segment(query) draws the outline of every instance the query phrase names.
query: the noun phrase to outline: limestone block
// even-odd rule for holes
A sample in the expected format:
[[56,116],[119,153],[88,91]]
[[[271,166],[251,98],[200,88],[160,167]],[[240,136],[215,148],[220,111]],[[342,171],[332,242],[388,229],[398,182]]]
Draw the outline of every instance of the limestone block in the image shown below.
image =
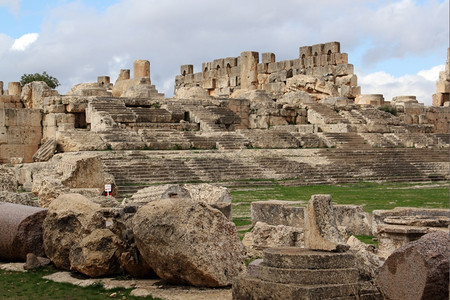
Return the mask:
[[315,56],[319,56],[323,54],[324,52],[324,44],[316,44],[311,47],[312,55]]
[[354,74],[354,66],[351,64],[338,64],[336,66],[333,74],[336,76],[344,76]]
[[284,94],[286,85],[284,82],[275,82],[271,83],[263,84],[262,86],[265,91],[269,93],[273,93],[278,94],[276,93],[283,94]]
[[259,86],[261,86],[262,89],[262,85],[269,83],[269,74],[258,74],[258,82]]
[[327,54],[332,53],[330,54],[340,53],[340,43],[338,42],[328,42],[330,43],[325,43],[323,47],[323,52]]
[[33,161],[37,162],[41,162],[48,161],[54,154],[56,150],[57,144],[56,139],[50,139],[46,142],[45,142],[33,156]]
[[252,90],[257,88],[257,65],[259,61],[259,52],[254,52],[249,51],[245,52],[242,52],[240,58],[240,67],[241,89],[248,89]]
[[268,64],[259,63],[257,66],[257,71],[258,75],[262,74],[266,74],[268,71]]
[[144,77],[146,78],[150,78],[150,62],[147,60],[135,60],[133,64],[134,70],[134,78],[140,78]]
[[450,81],[438,81],[436,84],[436,92],[439,93],[450,93]]
[[335,62],[336,65],[344,64],[348,64],[348,54],[346,53],[336,53],[331,55],[335,57],[331,59]]
[[272,62],[267,65],[267,73],[271,74],[272,73],[278,72],[282,70],[282,67],[276,62]]
[[192,65],[183,65],[180,67],[182,76],[188,75],[189,74],[193,74],[194,70],[194,66]]
[[236,67],[238,65],[237,61],[237,57],[228,57],[224,59],[224,68],[227,68],[225,69]]
[[[287,80],[288,76],[288,71],[284,70],[281,71],[277,72],[276,72],[269,75],[269,81],[270,83],[277,82],[284,82]],[[292,77],[292,74],[290,74],[291,76],[289,77]]]
[[345,252],[349,247],[341,238],[337,225],[331,200],[332,200],[330,195],[312,195],[307,207],[305,215],[305,246],[310,249],[319,250],[330,251]]
[[123,80],[127,80],[130,79],[130,70],[128,69],[121,69],[119,73],[119,75],[116,81],[116,83],[119,81]]
[[449,268],[448,253],[449,237],[448,233],[440,232],[425,235],[417,241],[408,244],[397,250],[389,257],[381,268],[376,278],[376,281],[385,299],[448,299],[449,295]]
[[202,88],[207,89],[215,89],[216,87],[216,79],[211,79],[213,78],[209,79],[203,80],[202,84]]
[[262,62],[263,64],[267,64],[270,63],[275,62],[275,54],[273,53],[262,53]]
[[[71,270],[77,271],[89,277],[97,277],[115,274],[120,271],[120,266],[119,259],[121,255],[121,249],[124,249],[124,245],[114,233],[108,229],[96,229],[88,235],[84,237],[81,241],[71,247],[69,254],[70,264]],[[103,245],[100,248],[99,245]]]
[[372,235],[372,220],[370,214],[365,212],[362,206],[352,205],[335,205],[333,206],[337,224],[346,228],[347,232],[354,235]]
[[230,285],[233,279],[243,273],[245,269],[244,260],[244,248],[238,237],[235,226],[221,213],[202,202],[190,202],[183,199],[165,199],[150,203],[140,208],[134,217],[134,224],[133,231],[138,248],[144,259],[160,278],[166,281],[201,286],[217,287]]
[[9,82],[8,85],[8,95],[15,96],[20,96],[22,91],[22,87],[20,83],[21,82]]
[[337,88],[335,85],[329,82],[324,81],[320,79],[318,79],[314,87],[315,90],[321,93],[322,93],[335,97],[339,96]]
[[304,46],[299,48],[299,57],[302,58],[303,56],[307,57],[312,55],[312,47],[310,46]]
[[259,201],[251,203],[251,212],[252,224],[254,225],[258,222],[262,222],[266,223],[270,225],[281,225],[297,227],[304,227],[304,208],[297,205],[302,204],[296,201],[283,201],[272,200],[268,201]]
[[53,201],[50,206],[45,220],[43,224],[43,239],[45,254],[50,258],[57,268],[68,270],[70,269],[70,262],[69,255],[71,248],[85,237],[96,229],[104,228],[105,222],[100,211],[100,205],[93,203],[83,196],[78,194],[66,194],[60,196]]
[[336,85],[341,86],[345,85],[350,86],[357,86],[357,76],[353,74],[351,74],[349,75],[336,77],[335,82]]
[[217,87],[220,88],[225,88],[230,86],[229,84],[229,80],[228,76],[223,76],[225,77],[220,77],[217,82]]
[[42,237],[42,225],[47,214],[47,210],[40,208],[16,204],[0,202],[0,259],[8,261],[25,261],[27,253],[33,253],[38,256],[45,256]]
[[264,249],[276,247],[304,247],[303,228],[283,225],[272,225],[262,222],[257,222],[254,226],[251,232],[246,233],[242,242],[247,251],[247,256],[252,257],[262,257]]

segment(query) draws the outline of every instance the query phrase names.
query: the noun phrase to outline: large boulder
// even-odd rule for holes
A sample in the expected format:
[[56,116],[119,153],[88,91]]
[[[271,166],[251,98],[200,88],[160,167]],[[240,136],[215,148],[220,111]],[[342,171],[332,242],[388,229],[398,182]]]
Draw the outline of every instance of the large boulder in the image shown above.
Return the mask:
[[80,242],[84,237],[88,235],[96,229],[105,228],[105,222],[102,215],[99,211],[100,205],[94,203],[83,196],[78,194],[66,194],[58,197],[50,204],[48,213],[43,225],[43,239],[45,254],[50,258],[57,268],[69,270],[70,266],[69,254],[71,247]]
[[245,270],[244,259],[245,250],[237,234],[235,225],[217,210],[202,202],[193,202],[186,199],[180,199],[172,198],[152,202],[138,209],[133,221],[134,225],[133,230],[137,245],[144,258],[160,278],[166,281],[179,284],[187,284],[197,286],[217,287],[230,285],[233,279]]
[[448,232],[433,232],[425,235],[418,240],[410,243],[394,251],[387,259],[376,278],[376,281],[385,299],[440,299],[445,300],[449,299],[449,246],[450,240]]
[[243,241],[242,241],[247,251],[247,256],[252,257],[263,257],[263,250],[267,248],[295,246],[296,247],[304,247],[304,241],[303,237],[304,233],[302,228],[282,225],[272,225],[262,222],[257,222],[251,231],[245,234]]
[[122,206],[142,206],[150,202],[162,199],[171,198],[180,198],[189,199],[195,202],[203,202],[209,204],[220,211],[231,220],[232,219],[231,196],[227,188],[208,184],[188,184],[184,185],[172,184],[167,184],[165,185],[151,186],[139,190],[128,199],[127,198],[122,201]]
[[349,247],[342,238],[337,225],[332,204],[332,200],[331,195],[321,194],[316,195],[312,195],[305,212],[305,246],[310,249],[317,250],[342,252],[348,250]]
[[72,246],[69,253],[69,257],[71,270],[74,270],[90,277],[96,277],[110,275],[117,273],[121,269],[119,261],[121,250],[124,246],[116,235],[108,229],[96,229],[88,235],[83,238],[80,242]]

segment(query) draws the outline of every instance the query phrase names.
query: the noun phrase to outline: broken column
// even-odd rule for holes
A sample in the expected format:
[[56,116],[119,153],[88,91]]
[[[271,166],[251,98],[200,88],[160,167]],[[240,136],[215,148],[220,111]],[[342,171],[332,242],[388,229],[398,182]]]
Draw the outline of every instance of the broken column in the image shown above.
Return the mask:
[[0,202],[0,260],[13,261],[25,261],[26,259],[27,253],[32,253],[38,256],[45,256],[42,236],[43,232],[42,225],[48,210],[40,208],[16,204]]
[[134,63],[134,78],[150,78],[150,62],[147,60],[135,60]]
[[332,251],[343,252],[349,249],[349,246],[340,237],[333,208],[331,195],[320,194],[316,195],[312,195],[305,212],[305,247],[314,250]]
[[412,242],[397,250],[389,257],[381,268],[376,279],[377,284],[385,299],[448,299],[449,295],[449,262],[448,255],[450,239],[448,233],[444,232],[434,232],[426,235],[416,241]]
[[245,89],[252,90],[257,89],[258,83],[258,78],[257,67],[259,60],[259,52],[246,51],[241,53],[240,58],[240,62],[241,70],[240,68],[241,85],[241,89]]

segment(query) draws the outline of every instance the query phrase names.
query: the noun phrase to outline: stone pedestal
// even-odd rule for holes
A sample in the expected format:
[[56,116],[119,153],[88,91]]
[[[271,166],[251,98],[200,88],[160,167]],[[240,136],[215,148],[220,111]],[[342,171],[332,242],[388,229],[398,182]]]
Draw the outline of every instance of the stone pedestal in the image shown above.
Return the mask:
[[358,270],[354,265],[355,257],[350,253],[340,253],[316,251],[294,247],[285,248],[273,248],[264,250],[264,261],[259,266],[255,276],[239,277],[233,284],[233,299],[326,299],[333,298],[356,299],[379,299],[379,292],[363,290],[358,282]]

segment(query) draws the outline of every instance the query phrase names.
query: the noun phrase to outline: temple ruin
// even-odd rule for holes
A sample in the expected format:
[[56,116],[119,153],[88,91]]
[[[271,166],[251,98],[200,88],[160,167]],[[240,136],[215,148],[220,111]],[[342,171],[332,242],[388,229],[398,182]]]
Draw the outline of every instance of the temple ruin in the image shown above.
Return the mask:
[[[338,42],[299,47],[299,57],[277,62],[274,53],[242,52],[239,56],[223,58],[203,63],[200,72],[194,73],[194,65],[183,65],[175,79],[175,96],[167,99],[151,82],[150,61],[134,60],[133,70],[122,69],[114,83],[108,75],[99,75],[96,82],[78,84],[63,96],[42,82],[32,82],[22,87],[19,82],[9,82],[7,90],[0,80],[0,183],[4,190],[0,196],[13,202],[36,203],[42,208],[6,204],[3,223],[16,227],[15,240],[9,237],[0,239],[5,259],[18,259],[12,249],[22,235],[19,229],[36,219],[45,227],[35,234],[44,239],[43,246],[32,253],[39,255],[46,254],[59,268],[75,270],[91,277],[122,273],[145,277],[153,271],[166,281],[197,286],[227,286],[245,271],[244,257],[265,256],[258,274],[235,281],[234,299],[246,299],[247,295],[261,296],[268,292],[295,300],[299,291],[314,299],[327,296],[381,299],[379,291],[360,277],[372,278],[379,257],[360,245],[351,245],[356,254],[347,254],[346,234],[379,236],[381,257],[386,258],[393,252],[429,233],[448,232],[448,210],[400,209],[367,213],[358,205],[331,205],[331,195],[314,195],[311,200],[321,199],[327,212],[320,223],[312,215],[326,210],[287,201],[252,202],[251,209],[253,230],[240,241],[233,223],[231,197],[226,188],[251,181],[254,186],[277,183],[284,186],[351,183],[364,181],[379,182],[417,182],[448,181],[450,177],[450,107],[449,92],[450,48],[445,68],[437,83],[432,106],[425,106],[414,95],[401,95],[386,100],[382,94],[363,94],[347,54],[342,53]],[[171,239],[185,252],[194,253],[182,263],[196,270],[185,274],[172,261],[170,269],[164,263],[174,250],[170,247],[155,247]],[[101,267],[96,266],[97,254],[90,256],[97,242],[110,245]],[[158,220],[165,226],[141,226],[136,218],[147,224],[155,220],[147,217],[156,211],[163,211],[166,217]],[[67,238],[68,227],[60,228],[60,219],[69,221],[83,229]],[[362,251],[366,260],[377,258],[370,268],[361,271],[353,260],[361,258]],[[317,237],[324,232],[314,227],[325,224],[334,230],[320,242]],[[273,232],[272,239],[257,240],[260,233]],[[210,252],[195,247],[202,244],[207,235]],[[223,254],[230,260],[230,268],[223,272]],[[182,238],[189,235],[201,242],[193,243]],[[222,233],[217,236],[208,232],[210,227]],[[317,267],[316,262],[324,259],[329,261]],[[29,253],[21,249],[21,261]],[[303,262],[291,267],[289,260]],[[23,198],[16,195],[18,190],[25,192]],[[27,246],[30,242],[20,240],[20,244]],[[302,274],[302,280],[291,274]]]

